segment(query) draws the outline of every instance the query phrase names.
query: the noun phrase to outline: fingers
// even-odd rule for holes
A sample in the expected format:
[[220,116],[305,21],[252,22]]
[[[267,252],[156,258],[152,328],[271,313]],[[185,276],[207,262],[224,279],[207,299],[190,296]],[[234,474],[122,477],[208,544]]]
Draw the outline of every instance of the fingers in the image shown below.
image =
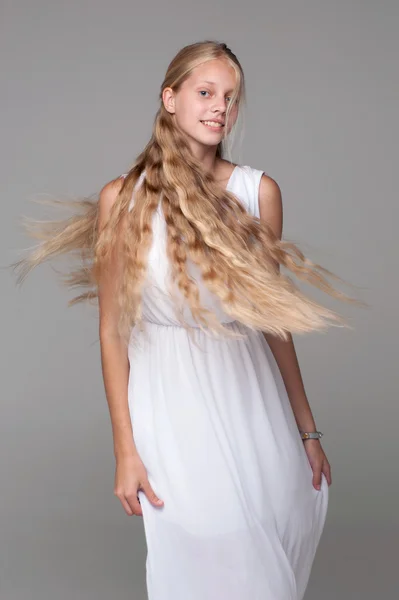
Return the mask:
[[131,495],[130,495],[126,498],[126,502],[131,509],[132,512],[129,514],[133,514],[137,516],[142,516],[142,511],[140,503],[137,494],[133,494]]
[[326,460],[323,465],[323,467],[322,471],[324,474],[327,480],[329,486],[331,485],[332,481],[331,472],[331,468],[328,462]]
[[149,501],[155,506],[158,507],[162,506],[164,504],[162,500],[158,498],[147,479],[146,481],[142,483],[141,488],[144,492]]
[[321,488],[321,472],[316,472],[318,473],[314,473],[313,480],[313,485],[319,492]]
[[139,501],[137,497],[137,493],[128,494],[126,495],[120,492],[113,492],[119,499],[125,511],[129,516],[134,515],[138,516],[142,516],[142,510]]
[[332,482],[331,475],[331,468],[327,460],[326,460],[321,463],[315,466],[313,472],[313,485],[317,490],[321,490],[321,484],[322,472],[325,476],[328,484],[330,486]]
[[322,463],[315,465],[313,472],[313,480],[312,482],[315,489],[320,490],[321,488],[321,479],[322,467]]
[[147,479],[142,484],[137,487],[136,491],[127,494],[121,491],[115,491],[114,494],[119,498],[126,513],[129,515],[143,516],[142,509],[138,497],[138,493],[141,489],[153,506],[159,507],[163,506],[163,502],[155,493]]

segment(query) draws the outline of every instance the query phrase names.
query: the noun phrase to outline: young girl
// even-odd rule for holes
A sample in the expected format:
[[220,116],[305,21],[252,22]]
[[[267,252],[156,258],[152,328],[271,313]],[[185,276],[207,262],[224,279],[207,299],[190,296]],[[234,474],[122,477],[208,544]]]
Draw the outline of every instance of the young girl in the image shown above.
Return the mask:
[[114,492],[128,515],[143,515],[147,546],[147,587],[149,600],[302,600],[326,517],[331,471],[305,393],[291,335],[345,323],[338,315],[307,298],[280,269],[281,265],[304,280],[342,300],[358,303],[332,288],[322,274],[333,274],[305,258],[294,244],[282,241],[282,201],[279,187],[273,179],[251,166],[234,165],[223,158],[224,145],[231,139],[245,96],[244,75],[238,59],[225,44],[207,41],[184,47],[170,63],[162,87],[152,137],[129,172],[105,184],[96,203],[85,200],[80,205],[84,212],[66,221],[39,226],[42,242],[31,256],[15,264],[22,280],[31,269],[44,260],[67,251],[82,251],[83,265],[68,276],[67,283],[90,288],[71,302],[98,297],[102,364],[105,389],[111,417],[116,465]]

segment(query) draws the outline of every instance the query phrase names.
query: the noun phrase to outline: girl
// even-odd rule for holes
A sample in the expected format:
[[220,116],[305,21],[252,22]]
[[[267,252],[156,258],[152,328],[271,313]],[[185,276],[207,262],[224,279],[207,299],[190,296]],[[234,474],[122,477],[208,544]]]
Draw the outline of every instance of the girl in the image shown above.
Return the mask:
[[30,231],[43,240],[33,254],[13,265],[20,270],[19,282],[38,263],[67,251],[82,251],[83,265],[67,277],[67,284],[89,288],[71,302],[98,297],[102,368],[113,433],[116,468],[114,492],[128,515],[143,515],[147,546],[147,587],[149,600],[299,600],[303,597],[326,518],[331,471],[306,397],[291,334],[324,329],[331,324],[345,324],[342,318],[306,297],[280,269],[281,264],[302,279],[344,301],[359,303],[332,288],[323,275],[331,273],[306,258],[294,244],[282,241],[282,203],[279,185],[262,171],[249,166],[235,165],[223,158],[225,145],[231,140],[245,97],[244,75],[238,59],[225,44],[207,41],[185,46],[170,63],[160,91],[160,103],[151,139],[128,173],[105,184],[97,202],[81,201],[82,214]]

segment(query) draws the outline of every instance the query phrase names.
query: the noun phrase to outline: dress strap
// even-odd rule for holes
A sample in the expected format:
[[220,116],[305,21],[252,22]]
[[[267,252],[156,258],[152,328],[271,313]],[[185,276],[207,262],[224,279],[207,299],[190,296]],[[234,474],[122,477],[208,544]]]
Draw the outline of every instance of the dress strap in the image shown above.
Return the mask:
[[246,174],[246,182],[245,186],[246,190],[246,197],[247,209],[249,213],[258,218],[260,218],[259,200],[259,190],[261,178],[264,172],[263,170],[256,169],[249,166],[242,167]]
[[260,183],[262,176],[265,172],[262,170],[254,169],[253,172],[253,176],[254,186],[253,184],[254,196],[253,200],[254,206],[254,216],[260,218],[259,197],[259,191]]
[[[145,176],[145,170],[143,170],[140,175],[137,181],[133,190],[131,200],[129,204],[128,210],[129,212],[132,210],[134,202],[134,194],[136,190],[141,184],[142,183]],[[125,178],[127,175],[127,173],[123,174],[120,176]]]

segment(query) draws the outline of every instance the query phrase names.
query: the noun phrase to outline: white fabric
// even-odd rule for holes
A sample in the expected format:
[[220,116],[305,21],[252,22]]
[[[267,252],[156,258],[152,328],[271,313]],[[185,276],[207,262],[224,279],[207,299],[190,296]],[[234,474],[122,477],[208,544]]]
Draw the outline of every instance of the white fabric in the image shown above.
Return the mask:
[[[320,492],[312,486],[312,472],[277,363],[262,333],[249,330],[222,311],[216,299],[201,286],[201,302],[217,310],[221,321],[234,331],[247,332],[247,339],[214,339],[195,327],[197,346],[176,318],[167,286],[167,261],[165,253],[165,223],[160,207],[153,220],[153,243],[149,258],[149,270],[144,297],[145,334],[139,333],[139,344],[132,342],[129,348],[130,372],[128,394],[134,439],[154,490],[165,503],[160,509],[152,505],[143,492],[139,492],[147,545],[147,587],[149,600],[302,600],[318,544],[324,527],[328,504],[328,483],[323,474]],[[262,172],[247,166],[237,166],[227,185],[253,215],[259,216],[258,190]],[[190,263],[190,272],[199,279],[198,269]]]

